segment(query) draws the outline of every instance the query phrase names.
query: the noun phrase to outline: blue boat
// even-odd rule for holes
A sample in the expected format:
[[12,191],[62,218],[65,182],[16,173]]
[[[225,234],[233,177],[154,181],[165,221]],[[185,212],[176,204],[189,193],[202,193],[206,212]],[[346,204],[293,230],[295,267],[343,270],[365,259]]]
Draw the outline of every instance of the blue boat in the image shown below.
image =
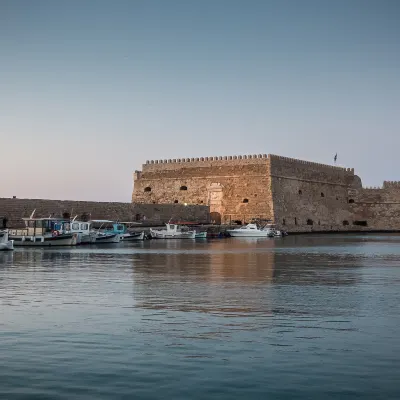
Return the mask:
[[145,236],[145,235],[144,231],[138,232],[129,232],[128,229],[127,225],[133,223],[127,222],[114,222],[112,225],[112,229],[107,229],[103,232],[109,234],[117,234],[121,236],[121,240],[124,241],[131,241],[144,240]]

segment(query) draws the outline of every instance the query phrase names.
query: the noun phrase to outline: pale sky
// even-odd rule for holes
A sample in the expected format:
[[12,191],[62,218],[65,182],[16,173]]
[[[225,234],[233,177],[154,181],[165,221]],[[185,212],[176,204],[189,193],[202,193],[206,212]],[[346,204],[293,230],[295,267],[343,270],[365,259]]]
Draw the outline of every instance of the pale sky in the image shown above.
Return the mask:
[[400,1],[394,0],[241,0],[126,0],[122,1],[86,0],[0,0],[0,143],[2,167],[0,197],[42,198],[111,201],[130,201],[133,171],[148,159],[154,159],[268,153],[332,164],[334,155],[338,152],[338,165],[353,167],[366,185],[380,185],[383,180],[400,180],[400,118]]

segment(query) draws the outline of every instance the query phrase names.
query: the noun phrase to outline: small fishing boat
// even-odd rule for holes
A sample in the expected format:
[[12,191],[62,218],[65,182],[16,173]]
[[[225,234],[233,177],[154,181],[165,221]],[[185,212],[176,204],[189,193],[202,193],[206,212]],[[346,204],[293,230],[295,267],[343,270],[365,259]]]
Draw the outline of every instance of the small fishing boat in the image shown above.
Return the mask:
[[201,238],[207,238],[207,231],[202,231],[198,232],[196,231],[195,237],[196,239]]
[[273,237],[275,236],[274,232],[271,228],[271,227],[267,225],[263,227],[258,225],[255,223],[251,223],[237,229],[231,229],[227,230],[231,237]]
[[125,242],[128,241],[135,241],[144,240],[145,236],[145,235],[144,231],[136,232],[132,231],[128,231],[128,225],[137,224],[139,224],[136,222],[114,222],[112,225],[112,229],[105,230],[105,233],[115,234],[119,234],[121,236],[121,240]]
[[100,225],[99,229],[95,230],[94,231],[96,236],[95,237],[95,244],[101,244],[120,243],[122,239],[122,235],[118,233],[109,232],[111,231],[107,228],[103,228],[103,226],[107,226],[109,224],[113,224],[114,221],[106,220],[91,220],[90,222],[93,224],[100,224]]
[[159,239],[195,239],[196,235],[196,230],[189,230],[185,227],[179,226],[181,225],[166,223],[166,229],[161,229],[159,230],[150,228],[150,233],[152,238]]
[[0,251],[9,251],[14,250],[13,240],[9,240],[9,236],[8,231],[7,229],[3,230],[0,230]]
[[9,229],[9,238],[14,241],[14,246],[75,246],[77,243],[78,235],[75,233],[65,233],[65,222],[56,218],[33,218],[35,210],[29,218],[22,218],[25,224],[25,228],[19,229]]
[[78,236],[77,240],[77,244],[91,244],[96,242],[97,233],[91,229],[91,223],[87,222],[77,221],[75,216],[69,223],[64,225],[66,233],[76,233]]

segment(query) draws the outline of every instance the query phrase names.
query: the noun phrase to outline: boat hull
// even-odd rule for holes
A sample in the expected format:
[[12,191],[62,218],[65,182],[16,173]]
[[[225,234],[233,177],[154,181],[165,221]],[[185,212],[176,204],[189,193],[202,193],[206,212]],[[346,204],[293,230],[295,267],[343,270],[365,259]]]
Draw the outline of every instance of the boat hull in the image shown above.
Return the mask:
[[5,231],[0,231],[0,251],[10,251],[14,249],[13,240],[9,240],[9,237],[8,230],[3,230]]
[[0,244],[0,251],[10,251],[14,250],[13,240],[9,240],[9,241],[1,243]]
[[270,233],[272,232],[263,231],[253,232],[246,232],[242,231],[242,233],[239,229],[237,230],[227,230],[231,237],[248,237],[261,238],[265,238],[273,236],[274,235]]
[[94,234],[86,234],[80,233],[79,236],[78,240],[78,244],[92,244],[96,242],[96,235]]
[[40,236],[11,236],[15,247],[21,246],[25,247],[30,246],[28,247],[60,246],[75,246],[77,243],[78,234],[66,234],[52,237]]
[[157,239],[195,239],[196,232],[192,231],[193,232],[171,232],[160,230],[156,230],[150,229],[150,233],[152,238]]
[[205,231],[203,232],[197,232],[195,235],[195,237],[196,239],[201,238],[207,238],[207,232]]
[[94,242],[97,246],[97,244],[102,244],[119,243],[121,240],[121,235],[117,234],[109,234],[111,235],[105,234],[107,235],[100,235],[96,236],[96,241]]
[[142,232],[129,234],[130,233],[122,235],[122,239],[124,242],[131,241],[137,241],[144,240],[145,235],[143,230]]

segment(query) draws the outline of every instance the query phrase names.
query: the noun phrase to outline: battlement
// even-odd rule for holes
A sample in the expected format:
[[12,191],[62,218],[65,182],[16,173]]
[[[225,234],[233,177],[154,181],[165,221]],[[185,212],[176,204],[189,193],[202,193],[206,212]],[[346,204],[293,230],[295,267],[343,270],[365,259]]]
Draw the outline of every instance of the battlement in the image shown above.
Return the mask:
[[383,187],[384,189],[393,188],[399,188],[400,190],[400,181],[384,181],[383,183]]
[[221,160],[227,161],[247,159],[265,159],[269,157],[265,154],[256,154],[252,155],[246,155],[224,156],[205,157],[189,158],[173,159],[147,160],[145,164],[163,164],[180,163],[178,164],[185,163],[201,162],[216,161],[223,161]]
[[318,163],[308,161],[281,156],[270,154],[269,156],[271,160],[271,162],[277,162],[282,161],[288,163],[293,164],[293,166],[308,166],[314,168],[332,171],[340,171],[345,172],[350,174],[354,174],[354,168],[347,168]]
[[233,167],[238,166],[261,165],[266,164],[268,157],[266,154],[255,154],[253,155],[218,156],[210,157],[184,158],[180,159],[148,160],[142,167],[143,172],[156,172],[178,170],[183,168],[187,169],[211,167]]
[[362,189],[364,190],[370,190],[368,191],[375,190],[383,190],[383,188],[378,186],[367,186]]

